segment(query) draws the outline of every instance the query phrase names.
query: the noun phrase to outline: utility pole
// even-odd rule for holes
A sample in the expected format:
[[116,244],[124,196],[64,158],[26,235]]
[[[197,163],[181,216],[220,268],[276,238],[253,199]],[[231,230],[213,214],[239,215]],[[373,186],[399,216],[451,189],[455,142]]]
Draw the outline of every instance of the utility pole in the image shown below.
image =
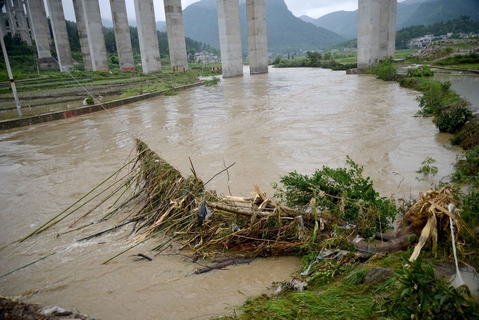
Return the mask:
[[16,107],[18,112],[19,117],[23,116],[20,103],[16,89],[8,57],[7,51],[5,46],[4,39],[3,29],[0,25],[0,38],[1,48],[3,52],[5,62],[9,79],[10,79],[10,83],[14,97],[16,103]]

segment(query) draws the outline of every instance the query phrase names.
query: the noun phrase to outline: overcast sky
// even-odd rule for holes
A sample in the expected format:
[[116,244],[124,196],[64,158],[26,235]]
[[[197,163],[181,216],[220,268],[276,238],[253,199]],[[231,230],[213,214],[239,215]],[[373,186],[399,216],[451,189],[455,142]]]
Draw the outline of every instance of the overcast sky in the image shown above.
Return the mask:
[[[358,7],[358,0],[285,0],[286,3],[290,11],[296,16],[307,15],[313,18],[318,18],[326,14],[336,11],[355,11]],[[62,0],[64,7],[65,15],[67,20],[75,21],[72,0]],[[154,0],[156,20],[165,20],[163,4],[163,0]],[[102,16],[107,19],[111,20],[111,15],[110,11],[109,0],[99,0]],[[135,20],[133,0],[126,0],[128,15],[128,20]],[[183,9],[195,2],[200,0],[182,0],[182,5]],[[399,0],[400,3],[405,0]]]

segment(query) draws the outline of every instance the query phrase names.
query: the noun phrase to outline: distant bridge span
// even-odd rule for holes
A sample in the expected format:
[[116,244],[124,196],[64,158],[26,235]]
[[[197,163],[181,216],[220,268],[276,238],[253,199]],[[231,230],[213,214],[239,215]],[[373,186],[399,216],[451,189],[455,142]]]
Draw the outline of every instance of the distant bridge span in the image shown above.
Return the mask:
[[[63,8],[61,0],[46,0],[53,32],[57,62],[51,56],[52,40],[50,34],[43,0],[0,0],[0,5],[2,18],[0,23],[3,33],[19,34],[30,46],[34,38],[37,49],[39,66],[43,69],[56,67],[63,71],[71,69],[74,62],[70,49]],[[394,54],[397,0],[358,0],[359,8],[358,43],[358,68],[366,68]],[[98,0],[72,0],[74,7],[85,70],[108,71],[108,63]],[[241,38],[238,0],[217,0],[219,32],[223,77],[243,76]],[[268,73],[268,60],[265,0],[246,0],[249,56],[251,74]],[[156,23],[153,0],[134,0],[142,63],[142,69],[145,74],[161,72],[160,54],[156,31]],[[164,5],[171,65],[174,71],[183,72],[188,69],[181,0],[164,0]],[[124,71],[135,70],[126,9],[125,0],[110,0],[120,68]]]

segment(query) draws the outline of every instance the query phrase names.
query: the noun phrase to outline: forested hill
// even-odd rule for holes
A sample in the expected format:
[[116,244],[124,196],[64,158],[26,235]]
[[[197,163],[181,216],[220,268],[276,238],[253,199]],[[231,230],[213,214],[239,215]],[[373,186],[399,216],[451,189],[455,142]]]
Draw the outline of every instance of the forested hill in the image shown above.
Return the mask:
[[[407,27],[417,25],[430,25],[439,22],[444,22],[459,18],[461,16],[468,15],[472,20],[479,21],[479,0],[408,0],[398,3],[397,16],[397,30]],[[334,12],[316,19],[305,16],[300,17],[303,20],[332,31],[348,39],[353,39],[357,38],[358,15],[358,10],[354,11],[340,11]]]
[[474,21],[468,16],[461,16],[459,18],[445,22],[441,22],[435,23],[431,25],[420,25],[410,26],[397,31],[396,38],[396,48],[405,48],[405,44],[408,44],[411,39],[420,37],[428,34],[432,34],[436,36],[444,35],[448,33],[479,33],[479,21]]
[[[289,10],[283,0],[266,0],[267,29],[268,39],[268,51],[274,53],[287,53],[310,50],[315,50],[328,48],[345,40],[344,38],[333,32],[317,27],[294,16]],[[219,41],[216,0],[201,0],[185,8],[183,12],[185,28],[185,34],[195,40],[207,43],[219,49]],[[247,43],[246,10],[246,3],[240,3],[240,20],[241,24],[243,52],[246,53],[248,48]]]

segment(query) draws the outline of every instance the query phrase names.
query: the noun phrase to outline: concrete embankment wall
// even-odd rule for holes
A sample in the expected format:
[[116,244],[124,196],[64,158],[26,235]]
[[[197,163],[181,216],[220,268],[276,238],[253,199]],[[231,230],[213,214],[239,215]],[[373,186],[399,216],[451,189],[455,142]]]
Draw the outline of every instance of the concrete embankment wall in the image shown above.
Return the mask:
[[[15,119],[0,121],[0,130],[4,130],[14,128],[32,125],[52,121],[65,119],[103,110],[118,107],[127,104],[163,95],[165,91],[153,92],[155,93],[144,94],[119,100],[94,105],[86,106],[70,110],[67,110],[49,113]],[[203,85],[203,82],[197,83],[179,87],[168,91],[178,91]]]

